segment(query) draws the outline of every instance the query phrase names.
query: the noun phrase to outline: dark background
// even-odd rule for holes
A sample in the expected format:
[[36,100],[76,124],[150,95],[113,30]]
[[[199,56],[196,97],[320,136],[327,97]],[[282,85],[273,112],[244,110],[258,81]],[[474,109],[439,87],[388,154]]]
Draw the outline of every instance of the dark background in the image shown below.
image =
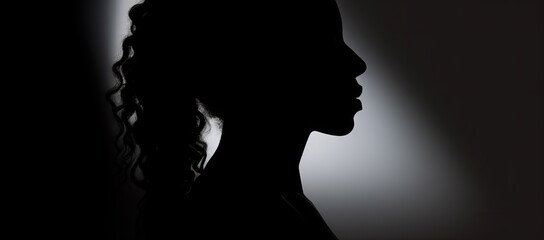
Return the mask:
[[[427,112],[454,141],[463,154],[467,171],[476,178],[484,205],[477,213],[476,225],[468,237],[457,239],[542,239],[544,235],[544,188],[543,184],[544,134],[544,65],[543,59],[544,25],[542,1],[429,1],[369,1],[339,0],[343,13],[356,21],[350,24],[374,46],[387,50],[387,59],[393,59],[395,68],[406,80],[404,84],[419,100]],[[3,94],[5,153],[3,170],[7,227],[20,238],[30,234],[59,239],[106,239],[111,229],[110,187],[108,183],[108,162],[112,156],[111,138],[113,130],[104,97],[104,76],[103,60],[108,51],[109,0],[82,1],[75,3],[28,3],[6,6],[5,24],[3,64],[4,82]]]

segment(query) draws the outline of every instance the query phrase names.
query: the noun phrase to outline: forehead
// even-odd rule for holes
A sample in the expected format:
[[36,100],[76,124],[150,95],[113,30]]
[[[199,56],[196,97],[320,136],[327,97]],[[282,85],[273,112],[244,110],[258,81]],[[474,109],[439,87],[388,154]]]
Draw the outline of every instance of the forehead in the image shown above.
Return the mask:
[[[179,8],[164,5],[167,12],[163,12],[156,15],[164,19],[160,21],[165,24],[163,33],[169,33],[161,39],[174,44],[179,44],[185,55],[193,51],[201,57],[204,50],[215,57],[247,54],[267,52],[289,51],[295,45],[309,49],[313,46],[322,46],[331,42],[331,39],[342,39],[342,25],[338,6],[334,0],[300,0],[280,1],[276,0],[242,1],[223,1],[175,1]],[[177,34],[168,34],[175,30]]]
[[307,27],[312,28],[318,28],[321,30],[331,31],[337,33],[342,30],[341,16],[337,5],[334,0],[323,0],[321,1],[315,1],[308,4],[306,9],[302,11],[301,15],[304,17],[305,14],[307,18]]
[[[269,32],[278,36],[282,36],[291,40],[312,38],[316,40],[323,36],[337,36],[342,34],[342,25],[340,13],[337,5],[334,0],[315,0],[311,1],[307,1],[291,1],[287,3],[278,4],[273,7],[269,7],[260,12],[255,10],[254,14],[259,15],[254,18],[255,22],[260,22],[263,24],[258,27],[253,27],[250,29],[259,31],[259,29]],[[252,25],[251,18],[245,20]]]
[[[198,3],[203,1],[195,1],[196,3],[183,4],[182,11],[172,15],[184,18],[188,24],[197,24],[205,22],[210,24],[220,26],[226,24],[235,23],[238,25],[231,25],[230,27],[253,25],[271,24],[280,25],[284,23],[295,24],[299,23],[314,24],[333,23],[340,24],[340,14],[335,0],[301,0],[279,1],[275,0],[243,1],[223,1],[205,1],[209,4]],[[181,9],[171,8],[170,11],[178,11]]]

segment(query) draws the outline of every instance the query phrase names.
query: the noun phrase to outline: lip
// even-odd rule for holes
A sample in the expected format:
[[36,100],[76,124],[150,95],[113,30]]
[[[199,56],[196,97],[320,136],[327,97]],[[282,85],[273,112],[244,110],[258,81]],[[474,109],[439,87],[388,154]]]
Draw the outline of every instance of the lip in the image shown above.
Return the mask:
[[359,111],[363,109],[362,104],[362,102],[358,99],[354,99],[354,109],[355,107],[356,111]]
[[361,96],[363,91],[363,87],[361,85],[357,84],[357,89],[356,93],[355,98],[359,98]]

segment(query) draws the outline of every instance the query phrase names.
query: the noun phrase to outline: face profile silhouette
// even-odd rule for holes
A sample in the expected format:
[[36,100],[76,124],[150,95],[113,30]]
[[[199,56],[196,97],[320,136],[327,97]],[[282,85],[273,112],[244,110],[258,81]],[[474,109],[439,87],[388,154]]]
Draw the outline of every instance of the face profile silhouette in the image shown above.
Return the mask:
[[[334,135],[344,135],[350,132],[353,127],[353,114],[361,108],[360,101],[356,99],[361,94],[362,89],[355,79],[365,71],[366,65],[343,41],[341,17],[334,1],[308,1],[300,6],[300,11],[286,13],[281,20],[272,19],[276,25],[273,33],[267,32],[262,36],[253,29],[246,28],[236,33],[242,39],[260,39],[254,43],[241,42],[247,46],[238,47],[238,43],[227,42],[229,46],[237,46],[236,51],[225,53],[232,58],[224,60],[243,67],[228,66],[242,71],[248,82],[241,81],[239,88],[230,87],[241,78],[225,79],[227,85],[209,84],[221,88],[206,98],[201,98],[206,105],[219,105],[218,109],[236,109],[235,112],[243,112],[247,114],[235,114],[229,117],[244,117],[250,112],[264,118],[280,115],[289,118],[290,124],[300,124],[299,127]],[[271,31],[267,24],[262,24],[262,31]],[[239,98],[234,101],[227,101],[234,95]],[[296,3],[282,5],[295,8]],[[278,125],[283,119],[275,119]],[[241,77],[238,71],[235,76]],[[224,106],[231,102],[232,106]]]
[[[337,239],[315,207],[304,195],[298,166],[307,140],[313,131],[340,136],[350,133],[354,126],[354,114],[363,108],[358,98],[363,90],[355,78],[365,72],[366,64],[344,43],[339,10],[334,0],[270,1],[172,1],[145,0],[132,8],[129,14],[131,21],[131,34],[123,41],[123,57],[113,66],[120,83],[112,90],[113,108],[121,127],[119,140],[123,146],[118,157],[125,161],[135,183],[146,191],[140,210],[142,234],[147,239],[168,239],[174,236],[189,239],[274,239]],[[218,148],[204,168],[207,143],[201,140],[209,117],[219,118],[222,123],[222,135]]]

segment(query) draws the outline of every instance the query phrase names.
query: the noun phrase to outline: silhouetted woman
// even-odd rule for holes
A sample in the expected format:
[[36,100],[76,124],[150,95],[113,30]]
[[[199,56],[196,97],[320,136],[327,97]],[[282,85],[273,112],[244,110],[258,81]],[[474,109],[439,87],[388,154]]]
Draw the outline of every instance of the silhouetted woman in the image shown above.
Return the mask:
[[[304,195],[299,172],[299,162],[309,135],[313,131],[340,136],[348,134],[354,126],[353,115],[362,108],[357,98],[363,90],[354,79],[365,71],[365,63],[343,42],[341,20],[338,8],[334,0],[264,1],[184,1],[146,0],[132,8],[129,15],[132,22],[131,33],[123,42],[123,57],[113,66],[120,82],[113,92],[115,113],[123,124],[121,136],[124,147],[120,157],[132,161],[133,178],[146,192],[141,211],[142,224],[147,239],[336,239],[314,206]],[[201,138],[209,116],[222,120],[222,136],[216,152],[204,168],[206,144]]]

